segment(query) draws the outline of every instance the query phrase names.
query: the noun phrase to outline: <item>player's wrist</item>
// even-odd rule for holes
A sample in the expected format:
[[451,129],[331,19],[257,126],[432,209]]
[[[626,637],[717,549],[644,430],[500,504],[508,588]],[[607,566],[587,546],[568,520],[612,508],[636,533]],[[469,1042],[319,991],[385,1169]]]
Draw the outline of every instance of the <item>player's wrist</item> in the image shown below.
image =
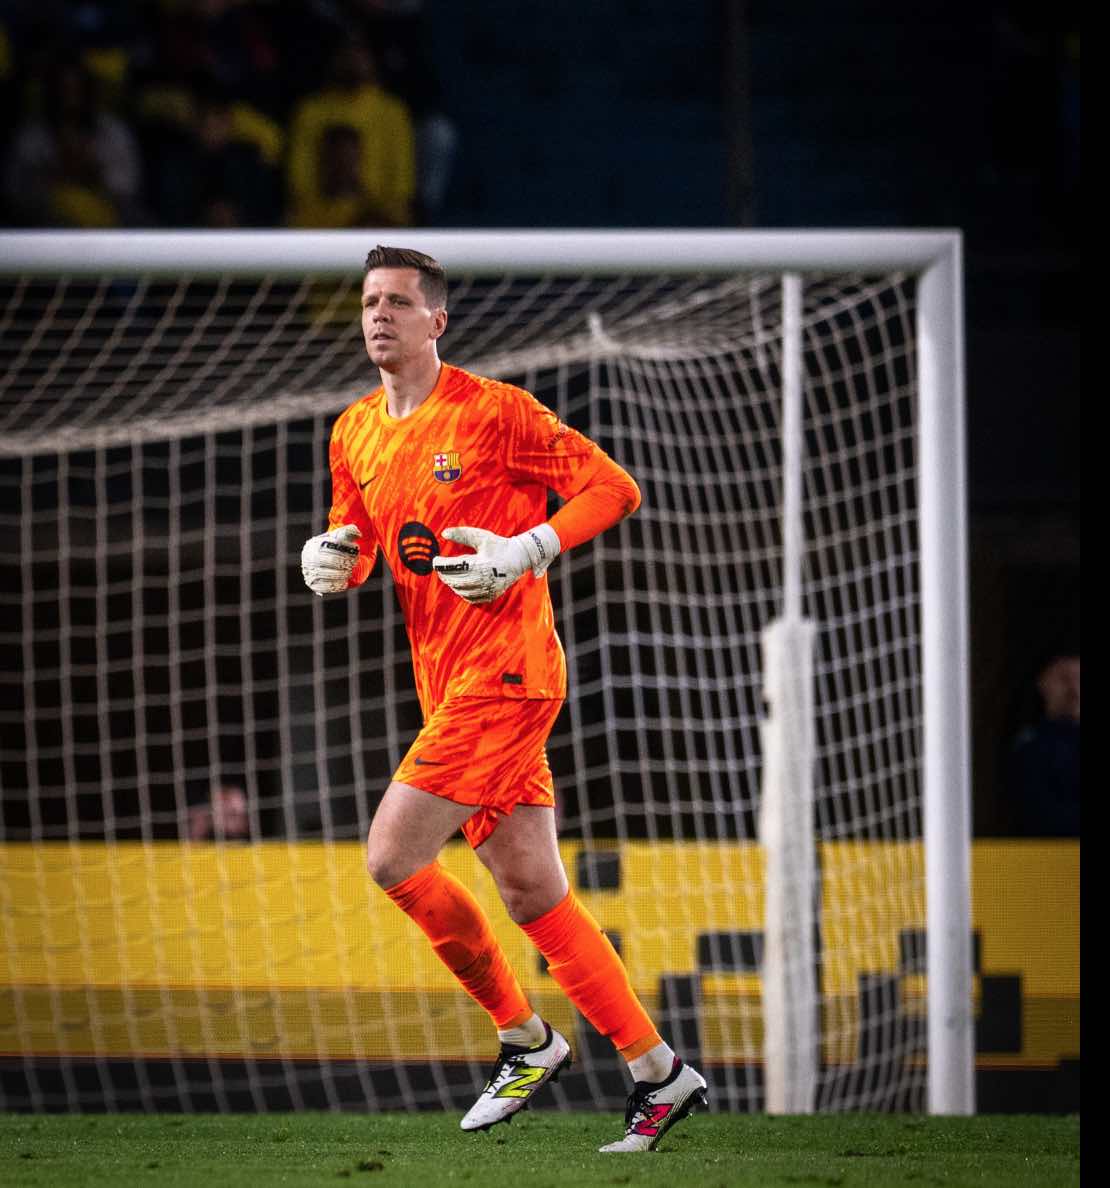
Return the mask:
[[535,577],[541,577],[561,551],[561,543],[556,532],[550,523],[544,522],[514,538],[521,543],[526,553],[529,567]]

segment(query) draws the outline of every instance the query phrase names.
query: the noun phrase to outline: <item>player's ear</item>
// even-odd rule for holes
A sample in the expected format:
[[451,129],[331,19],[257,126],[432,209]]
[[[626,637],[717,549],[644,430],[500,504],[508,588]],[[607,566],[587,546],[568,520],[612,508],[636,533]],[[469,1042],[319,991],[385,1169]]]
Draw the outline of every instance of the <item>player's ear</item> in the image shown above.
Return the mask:
[[431,335],[432,339],[438,339],[445,331],[448,320],[448,315],[446,309],[442,307],[437,307],[433,312],[433,321]]

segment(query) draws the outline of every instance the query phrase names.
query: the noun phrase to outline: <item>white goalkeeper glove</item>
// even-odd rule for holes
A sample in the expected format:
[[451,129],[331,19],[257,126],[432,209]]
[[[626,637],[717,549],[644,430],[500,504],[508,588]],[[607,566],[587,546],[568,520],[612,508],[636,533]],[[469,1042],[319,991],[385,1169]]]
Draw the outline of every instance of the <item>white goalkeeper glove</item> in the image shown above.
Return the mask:
[[450,557],[438,556],[433,560],[433,567],[441,580],[463,599],[474,604],[488,603],[501,596],[514,583],[529,570],[537,577],[542,575],[561,550],[557,534],[550,524],[544,523],[523,533],[506,538],[481,528],[459,527],[443,530],[443,538],[475,549],[474,555]]
[[359,548],[355,541],[362,535],[354,524],[347,524],[328,532],[317,535],[308,540],[303,547],[301,555],[301,567],[304,580],[309,589],[319,596],[341,592],[347,589],[351,573],[359,555]]

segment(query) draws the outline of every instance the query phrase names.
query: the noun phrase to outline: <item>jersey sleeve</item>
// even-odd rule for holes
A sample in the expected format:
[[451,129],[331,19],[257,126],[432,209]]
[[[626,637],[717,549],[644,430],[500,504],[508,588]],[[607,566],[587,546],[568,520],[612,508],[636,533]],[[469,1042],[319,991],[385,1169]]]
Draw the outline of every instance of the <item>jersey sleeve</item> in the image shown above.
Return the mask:
[[506,464],[511,476],[543,483],[566,501],[550,520],[564,551],[585,542],[634,512],[640,504],[640,490],[630,475],[593,441],[558,419],[557,415],[529,394],[519,389],[508,389],[502,407],[502,439],[506,444]]
[[334,424],[329,444],[329,464],[332,482],[332,501],[328,521],[328,531],[346,524],[356,524],[361,535],[358,541],[360,552],[347,587],[360,586],[372,572],[378,550],[377,536],[372,523],[366,513],[359,491],[348,464],[344,435],[344,419],[342,415]]

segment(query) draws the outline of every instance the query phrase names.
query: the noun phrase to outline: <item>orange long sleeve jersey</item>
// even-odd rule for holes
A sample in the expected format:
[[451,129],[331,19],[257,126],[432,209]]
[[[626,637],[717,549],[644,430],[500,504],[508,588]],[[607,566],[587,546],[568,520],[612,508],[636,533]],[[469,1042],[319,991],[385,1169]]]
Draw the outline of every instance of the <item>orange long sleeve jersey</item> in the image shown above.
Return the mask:
[[353,522],[361,530],[360,553],[349,586],[359,586],[370,574],[378,551],[383,552],[393,574],[412,647],[417,690],[425,718],[449,696],[561,699],[566,696],[566,666],[555,624],[546,575],[537,579],[529,572],[493,603],[472,606],[436,578],[431,562],[436,555],[462,555],[471,551],[441,538],[444,528],[476,526],[509,537],[545,521],[548,487],[567,501],[550,519],[564,551],[598,534],[639,507],[638,485],[604,451],[523,390],[443,364],[435,389],[413,413],[400,419],[389,416],[382,387],[348,407],[334,423],[329,452],[333,491],[329,528]]

